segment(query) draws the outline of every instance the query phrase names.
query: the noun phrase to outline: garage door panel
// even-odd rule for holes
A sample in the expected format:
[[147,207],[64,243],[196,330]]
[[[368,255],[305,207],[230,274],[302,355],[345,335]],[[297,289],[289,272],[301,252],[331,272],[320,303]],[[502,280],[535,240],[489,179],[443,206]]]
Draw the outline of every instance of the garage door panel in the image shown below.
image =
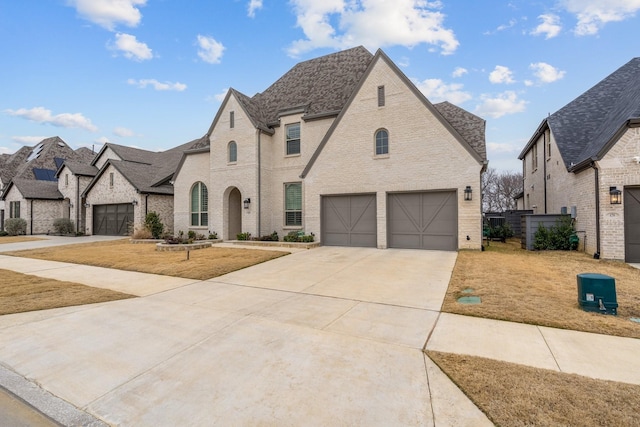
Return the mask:
[[353,246],[376,247],[377,243],[376,201],[375,195],[367,194],[365,195],[324,196],[322,200],[322,243],[330,246]]
[[389,247],[398,248],[429,249],[438,250],[457,250],[457,201],[455,192],[447,192],[423,192],[390,194],[388,200],[388,211]]
[[625,261],[632,263],[640,263],[640,188],[631,187],[633,188],[625,188],[623,200],[624,200],[625,241]]
[[133,222],[134,216],[134,209],[132,204],[129,203],[125,204],[93,205],[93,235],[127,235],[129,231],[129,225]]

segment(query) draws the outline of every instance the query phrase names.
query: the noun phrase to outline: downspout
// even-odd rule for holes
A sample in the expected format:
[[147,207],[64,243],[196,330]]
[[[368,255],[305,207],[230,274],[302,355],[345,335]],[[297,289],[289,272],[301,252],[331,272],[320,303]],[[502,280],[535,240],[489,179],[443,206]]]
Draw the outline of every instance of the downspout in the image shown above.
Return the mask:
[[547,166],[546,168],[547,160],[547,155],[546,151],[547,145],[547,135],[546,130],[543,135],[544,135],[543,140],[543,171],[544,175],[543,179],[544,183],[544,213],[546,214],[548,213],[547,208]]
[[262,130],[258,129],[258,141],[257,165],[258,169],[257,174],[257,216],[258,214],[257,221],[257,230],[258,236],[261,236],[261,175],[261,131]]
[[30,234],[33,235],[33,220],[34,222],[33,215],[33,199],[31,199],[30,202]]
[[596,226],[596,251],[593,256],[595,260],[600,258],[600,248],[601,244],[600,233],[600,212],[599,181],[599,170],[594,161],[591,165],[595,172],[595,204]]
[[147,194],[149,193],[145,194],[145,220],[148,213],[148,200],[149,194]]

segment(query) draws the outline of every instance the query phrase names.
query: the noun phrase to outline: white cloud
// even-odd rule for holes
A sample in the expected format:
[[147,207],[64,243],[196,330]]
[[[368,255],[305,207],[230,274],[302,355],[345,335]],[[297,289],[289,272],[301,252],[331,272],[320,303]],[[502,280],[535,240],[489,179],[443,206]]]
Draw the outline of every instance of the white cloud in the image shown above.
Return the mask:
[[526,101],[518,99],[517,94],[513,91],[506,91],[494,97],[488,95],[484,95],[481,97],[482,103],[476,107],[475,113],[482,117],[487,116],[494,118],[499,118],[507,114],[511,114],[525,111],[526,105]]
[[25,145],[29,145],[36,144],[43,140],[43,139],[48,138],[45,136],[12,136],[11,140]]
[[544,14],[539,16],[539,18],[542,22],[530,33],[533,35],[545,35],[545,39],[549,39],[555,37],[559,34],[563,27],[560,24],[560,19],[557,15],[551,14]]
[[468,73],[468,70],[462,67],[456,67],[453,72],[451,76],[455,78],[460,77]]
[[541,83],[550,83],[554,82],[563,78],[566,72],[557,69],[549,64],[542,62],[532,63],[529,68],[533,70],[534,74]]
[[113,31],[117,24],[123,24],[130,27],[134,27],[138,25],[142,16],[138,7],[145,5],[147,0],[67,0],[68,4],[76,9],[76,10],[81,17],[89,21],[97,24],[111,31]]
[[153,58],[152,50],[144,43],[137,40],[135,36],[122,33],[116,33],[116,42],[108,47],[113,50],[121,51],[126,58],[141,61]]
[[487,150],[494,153],[513,153],[518,152],[522,148],[508,143],[503,143],[487,142]]
[[385,46],[400,45],[411,47],[424,43],[438,47],[444,55],[452,54],[457,48],[459,44],[452,29],[444,28],[445,15],[439,11],[442,7],[441,1],[412,0],[398,0],[392,1],[373,0],[291,0],[297,19],[297,26],[301,28],[307,38],[294,41],[288,49],[289,55],[296,56],[317,48],[331,48],[340,49],[362,44],[372,50]]
[[254,16],[255,18],[255,11],[261,9],[263,6],[263,1],[261,0],[251,0],[249,1],[248,10],[248,16],[253,18]]
[[222,43],[217,42],[214,38],[200,35],[197,35],[197,43],[199,47],[198,56],[205,62],[214,64],[216,63],[220,63],[223,52],[225,48]]
[[578,21],[573,31],[578,35],[595,35],[606,24],[610,22],[618,22],[633,17],[640,8],[640,0],[561,0],[559,5],[569,12],[576,15]]
[[517,24],[517,20],[515,19],[511,19],[507,24],[503,24],[497,27],[495,30],[491,31],[486,31],[482,34],[487,35],[491,35],[508,29],[513,27]]
[[107,137],[103,136],[102,137],[95,139],[94,142],[100,145],[102,145],[108,143],[109,143],[109,141]]
[[129,137],[134,136],[135,133],[131,130],[127,128],[121,127],[117,127],[113,129],[113,134],[120,137]]
[[16,110],[9,109],[4,111],[9,115],[23,118],[32,121],[45,124],[50,124],[54,126],[68,128],[78,128],[87,130],[93,132],[97,132],[97,127],[87,118],[80,113],[64,113],[53,115],[51,111],[42,107],[34,107],[36,108],[28,109],[23,108]]
[[489,79],[491,83],[497,84],[502,83],[507,84],[511,84],[515,82],[512,71],[508,67],[497,65],[493,71],[489,75]]
[[453,84],[447,84],[439,79],[427,79],[416,84],[418,88],[431,102],[435,103],[444,101],[448,101],[454,104],[461,104],[471,99],[473,97],[467,92],[463,91],[463,85],[455,83]]
[[161,82],[155,79],[142,79],[138,80],[132,79],[128,79],[127,82],[128,84],[137,86],[140,88],[145,88],[148,86],[152,86],[155,90],[160,91],[184,91],[187,87],[187,85],[182,83],[176,82]]

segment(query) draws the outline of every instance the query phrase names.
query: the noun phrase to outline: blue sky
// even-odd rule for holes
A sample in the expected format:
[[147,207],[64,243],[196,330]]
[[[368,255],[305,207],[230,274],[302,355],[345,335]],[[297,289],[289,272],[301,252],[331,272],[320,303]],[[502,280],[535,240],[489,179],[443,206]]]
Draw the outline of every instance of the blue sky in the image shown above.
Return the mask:
[[58,135],[74,148],[83,146],[99,148],[105,141],[157,151],[167,149],[202,136],[207,130],[229,86],[251,97],[267,87],[298,62],[360,44],[374,52],[381,47],[433,103],[447,100],[486,119],[489,165],[500,170],[521,170],[517,156],[544,117],[557,110],[640,53],[640,0],[543,0],[539,1],[455,0],[77,0],[0,0],[0,153],[12,153],[24,145],[31,146],[46,137]]

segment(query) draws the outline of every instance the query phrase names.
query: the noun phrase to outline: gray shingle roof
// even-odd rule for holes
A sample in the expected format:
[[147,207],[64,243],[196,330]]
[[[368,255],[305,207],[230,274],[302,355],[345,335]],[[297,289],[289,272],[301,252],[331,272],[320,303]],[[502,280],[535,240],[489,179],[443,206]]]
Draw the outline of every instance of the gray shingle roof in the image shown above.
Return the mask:
[[627,120],[640,118],[640,57],[633,59],[618,69],[587,91],[547,118],[547,123],[553,134],[567,169],[593,158],[601,158],[614,137]]
[[434,106],[440,113],[452,126],[469,145],[480,155],[483,160],[487,160],[485,133],[485,128],[486,124],[485,120],[455,105],[445,101]]
[[65,161],[64,165],[74,174],[76,175],[93,177],[98,173],[98,169],[94,166],[87,163],[69,161]]
[[309,116],[327,113],[338,113],[344,106],[367,69],[373,56],[365,47],[360,46],[354,48],[301,62],[296,65],[263,92],[257,94],[250,98],[232,89],[234,93],[254,122],[256,127],[267,128],[269,123],[277,122],[280,112],[300,108]]
[[57,182],[47,181],[39,181],[31,179],[26,179],[16,178],[12,180],[11,185],[14,185],[19,191],[25,199],[39,199],[58,200],[62,200],[63,196],[59,191]]

